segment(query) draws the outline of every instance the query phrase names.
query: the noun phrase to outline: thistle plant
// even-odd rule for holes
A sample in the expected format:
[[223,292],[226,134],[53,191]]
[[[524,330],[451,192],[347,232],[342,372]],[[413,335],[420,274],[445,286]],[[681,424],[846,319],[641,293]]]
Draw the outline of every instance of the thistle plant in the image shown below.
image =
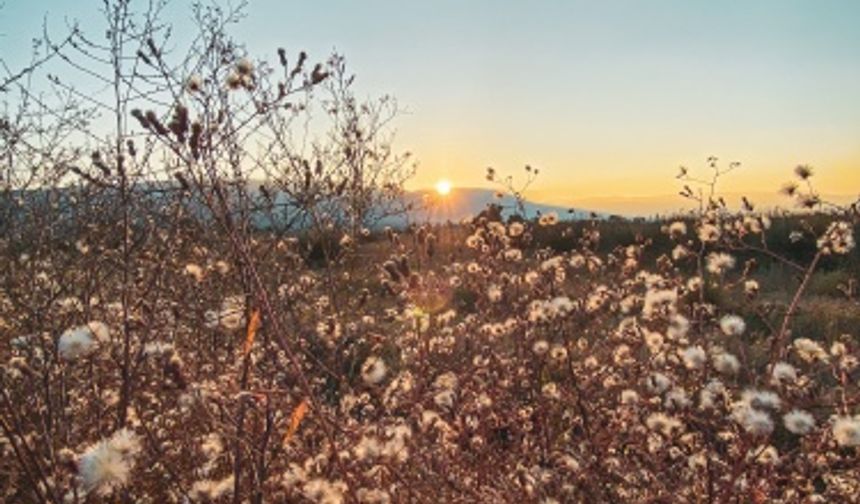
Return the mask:
[[[593,217],[573,222],[554,214],[522,216],[523,194],[538,172],[530,169],[522,188],[504,181],[499,190],[515,192],[516,208],[487,212],[456,227],[445,243],[432,223],[379,230],[374,219],[402,209],[403,182],[411,172],[407,156],[395,154],[387,126],[398,110],[390,99],[361,103],[340,55],[312,64],[303,52],[273,51],[271,62],[253,57],[228,35],[241,12],[195,7],[196,35],[187,53],[174,53],[157,3],[140,12],[120,1],[106,3],[106,43],[75,32],[69,45],[56,44],[56,58],[81,70],[98,63],[112,93],[88,99],[70,83],[54,79],[59,102],[19,100],[0,128],[3,173],[0,285],[0,493],[8,502],[643,502],[851,502],[859,492],[860,397],[857,328],[824,337],[800,323],[811,309],[805,302],[820,270],[856,259],[857,206],[830,205],[814,190],[812,168],[801,166],[785,193],[802,207],[791,213],[757,209],[751,200],[734,210],[720,197],[720,185],[736,166],[708,159],[704,178],[682,170],[683,195],[695,201],[691,212],[648,224]],[[315,107],[325,109],[321,135],[298,142]],[[12,73],[4,100],[36,95]],[[774,294],[765,267],[776,268],[791,286]],[[108,132],[90,126],[97,117],[112,119]],[[611,240],[634,224],[629,241]],[[846,304],[857,305],[846,285]]]

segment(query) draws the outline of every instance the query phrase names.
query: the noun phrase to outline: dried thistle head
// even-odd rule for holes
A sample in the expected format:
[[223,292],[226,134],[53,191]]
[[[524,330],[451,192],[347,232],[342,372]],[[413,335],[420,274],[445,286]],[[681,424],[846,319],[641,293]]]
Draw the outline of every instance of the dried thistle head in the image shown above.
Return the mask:
[[821,203],[820,199],[817,195],[809,193],[811,194],[806,194],[798,196],[798,204],[800,207],[810,209],[815,207]]
[[200,76],[195,74],[190,77],[189,78],[186,83],[186,88],[189,92],[194,93],[201,91],[203,85],[203,81]]
[[250,60],[246,58],[241,58],[236,64],[236,70],[239,75],[245,76],[249,76],[253,73],[254,69],[254,65]]
[[794,182],[789,182],[784,184],[780,191],[783,194],[787,196],[792,197],[796,194],[798,189],[798,185]]
[[795,175],[802,180],[807,180],[813,175],[813,171],[810,165],[797,165],[794,170]]
[[243,79],[241,74],[235,73],[231,73],[227,78],[226,83],[228,88],[232,90],[237,90],[243,86]]

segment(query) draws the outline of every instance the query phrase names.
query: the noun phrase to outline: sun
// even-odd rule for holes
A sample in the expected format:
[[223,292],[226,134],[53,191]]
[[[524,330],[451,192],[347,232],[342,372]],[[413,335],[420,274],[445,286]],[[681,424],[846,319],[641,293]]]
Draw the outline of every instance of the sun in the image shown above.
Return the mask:
[[435,184],[435,188],[438,194],[442,196],[448,195],[451,191],[452,187],[450,182],[446,179],[441,179]]

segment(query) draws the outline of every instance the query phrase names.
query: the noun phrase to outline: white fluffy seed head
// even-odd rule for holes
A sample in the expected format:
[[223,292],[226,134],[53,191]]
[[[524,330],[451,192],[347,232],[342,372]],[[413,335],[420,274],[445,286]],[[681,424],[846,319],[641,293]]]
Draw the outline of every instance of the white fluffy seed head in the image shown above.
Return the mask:
[[771,374],[771,383],[778,386],[781,385],[794,383],[797,379],[797,371],[791,364],[784,362],[777,362],[773,367]]
[[709,272],[719,275],[734,267],[736,262],[734,257],[728,254],[714,252],[708,255],[706,267]]
[[701,369],[707,361],[707,356],[704,350],[701,346],[696,345],[686,348],[680,352],[680,356],[681,356],[685,366],[689,369],[694,370]]
[[720,327],[724,334],[728,336],[740,336],[746,331],[746,323],[742,318],[736,315],[724,315],[720,321]]
[[58,343],[58,351],[61,358],[68,361],[73,361],[86,356],[90,355],[96,351],[99,345],[107,342],[110,334],[108,327],[104,323],[97,321],[91,321],[85,325],[72,328],[65,331],[60,337]]
[[363,363],[361,370],[361,375],[364,382],[369,385],[375,385],[381,382],[385,377],[387,373],[387,366],[383,360],[375,356],[371,356]]
[[726,375],[736,375],[740,368],[740,362],[733,354],[722,352],[717,354],[713,358],[713,362],[714,368],[720,373]]
[[802,410],[794,409],[783,416],[783,422],[787,430],[792,433],[799,435],[804,435],[811,431],[815,426],[815,421],[813,416],[807,412]]
[[834,422],[832,428],[832,432],[835,439],[840,446],[851,447],[860,446],[860,417],[840,416]]
[[774,427],[773,422],[769,415],[765,412],[752,408],[745,408],[743,412],[738,415],[742,427],[749,433],[756,436],[767,436],[772,432]]
[[136,435],[128,429],[121,429],[113,434],[110,438],[99,441],[86,449],[79,458],[78,463],[79,475],[83,488],[87,492],[95,492],[99,495],[104,496],[111,494],[114,490],[127,484],[136,455],[140,452],[140,445]]

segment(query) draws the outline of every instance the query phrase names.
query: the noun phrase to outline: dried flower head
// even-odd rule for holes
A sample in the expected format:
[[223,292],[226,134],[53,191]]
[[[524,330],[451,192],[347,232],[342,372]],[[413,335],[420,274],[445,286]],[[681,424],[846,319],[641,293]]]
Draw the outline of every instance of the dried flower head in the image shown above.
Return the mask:
[[720,327],[723,333],[729,336],[740,336],[746,331],[746,324],[742,317],[735,315],[725,315],[720,320]]
[[79,476],[83,487],[86,492],[95,492],[100,495],[105,496],[111,494],[114,490],[127,484],[135,458],[140,451],[140,445],[135,434],[127,429],[121,429],[113,434],[110,438],[97,442],[86,449],[81,455],[78,462]]
[[802,410],[794,409],[783,416],[783,422],[787,430],[793,434],[804,435],[810,432],[815,426],[815,421],[813,416],[807,412]]
[[91,321],[85,325],[69,329],[60,336],[58,343],[58,350],[60,357],[66,360],[73,361],[91,354],[96,351],[99,345],[108,342],[110,332],[106,324],[98,321]]
[[372,356],[365,360],[361,368],[361,375],[364,382],[369,385],[375,385],[381,382],[385,377],[387,373],[387,367],[384,361],[380,357]]

